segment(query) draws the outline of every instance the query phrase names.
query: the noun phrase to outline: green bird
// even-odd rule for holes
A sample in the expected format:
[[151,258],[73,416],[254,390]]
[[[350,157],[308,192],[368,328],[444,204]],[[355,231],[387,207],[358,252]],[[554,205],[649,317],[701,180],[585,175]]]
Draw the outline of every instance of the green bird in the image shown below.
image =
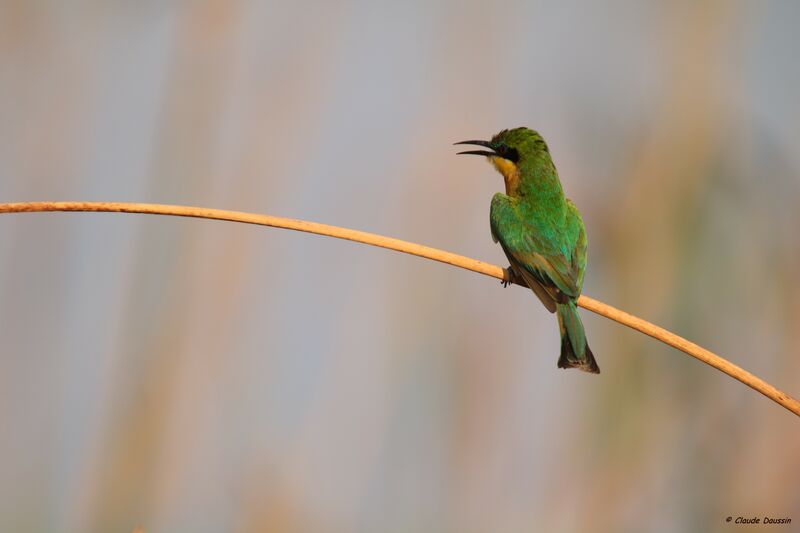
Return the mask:
[[499,242],[510,263],[511,282],[528,286],[551,313],[556,312],[561,336],[561,352],[558,362],[558,368],[578,368],[586,372],[599,373],[599,368],[588,345],[583,325],[578,313],[576,302],[581,293],[587,258],[587,239],[584,225],[579,212],[573,203],[565,196],[547,145],[539,133],[528,128],[522,127],[501,131],[489,141],[472,140],[455,143],[481,146],[490,149],[464,151],[458,153],[486,156],[505,180],[505,194],[497,193],[492,199],[490,213],[491,232],[495,242]]

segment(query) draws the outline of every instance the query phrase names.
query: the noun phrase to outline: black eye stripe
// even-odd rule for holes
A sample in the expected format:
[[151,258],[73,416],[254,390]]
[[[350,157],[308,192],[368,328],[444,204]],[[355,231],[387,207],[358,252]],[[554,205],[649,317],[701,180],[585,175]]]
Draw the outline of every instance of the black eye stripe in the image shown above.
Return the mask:
[[505,145],[499,145],[495,151],[502,157],[516,163],[518,161],[519,157],[517,150],[513,148],[509,147]]

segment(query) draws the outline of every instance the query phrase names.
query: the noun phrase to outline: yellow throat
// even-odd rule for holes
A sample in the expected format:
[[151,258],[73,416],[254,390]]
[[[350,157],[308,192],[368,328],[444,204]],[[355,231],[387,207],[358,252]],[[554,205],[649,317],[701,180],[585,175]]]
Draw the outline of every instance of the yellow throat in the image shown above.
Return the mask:
[[516,190],[520,177],[519,169],[515,163],[507,159],[496,156],[491,156],[489,159],[498,172],[503,175],[506,189],[506,194],[510,195]]

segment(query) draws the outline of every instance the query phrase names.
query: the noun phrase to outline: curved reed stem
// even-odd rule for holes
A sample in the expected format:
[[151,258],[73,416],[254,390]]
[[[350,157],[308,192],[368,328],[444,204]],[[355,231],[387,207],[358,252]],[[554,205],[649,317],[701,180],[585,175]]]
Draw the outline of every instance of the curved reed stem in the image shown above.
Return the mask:
[[[301,220],[224,210],[172,205],[112,202],[27,202],[0,204],[0,213],[46,212],[63,211],[142,213],[222,220],[282,228],[333,237],[398,251],[452,265],[502,280],[510,280],[508,273],[501,267],[459,255],[410,242],[355,230]],[[771,399],[800,417],[800,401],[792,397],[749,372],[713,353],[687,340],[653,324],[584,295],[578,299],[578,305],[588,310],[648,335],[685,353],[713,367],[734,378]]]

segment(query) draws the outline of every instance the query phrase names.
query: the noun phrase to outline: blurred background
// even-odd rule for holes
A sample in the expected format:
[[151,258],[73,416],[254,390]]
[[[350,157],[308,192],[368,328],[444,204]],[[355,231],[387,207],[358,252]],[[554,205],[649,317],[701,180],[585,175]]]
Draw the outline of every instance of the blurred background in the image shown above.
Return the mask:
[[[139,524],[148,532],[566,532],[715,531],[732,529],[725,516],[787,516],[800,525],[800,425],[796,417],[736,381],[674,350],[584,310],[582,314],[602,375],[556,369],[559,345],[556,321],[528,291],[441,264],[332,239],[240,224],[136,215],[88,214],[22,214],[0,216],[0,531],[128,532]],[[271,2],[222,0],[115,2],[5,1],[0,7],[0,201],[93,200],[175,203],[289,216],[380,233],[507,265],[487,226],[489,202],[503,180],[477,158],[457,157],[452,143],[520,125],[534,127],[547,138],[566,191],[582,211],[591,244],[584,292],[684,335],[795,395],[800,394],[800,150],[800,4],[791,1],[611,2]]]

